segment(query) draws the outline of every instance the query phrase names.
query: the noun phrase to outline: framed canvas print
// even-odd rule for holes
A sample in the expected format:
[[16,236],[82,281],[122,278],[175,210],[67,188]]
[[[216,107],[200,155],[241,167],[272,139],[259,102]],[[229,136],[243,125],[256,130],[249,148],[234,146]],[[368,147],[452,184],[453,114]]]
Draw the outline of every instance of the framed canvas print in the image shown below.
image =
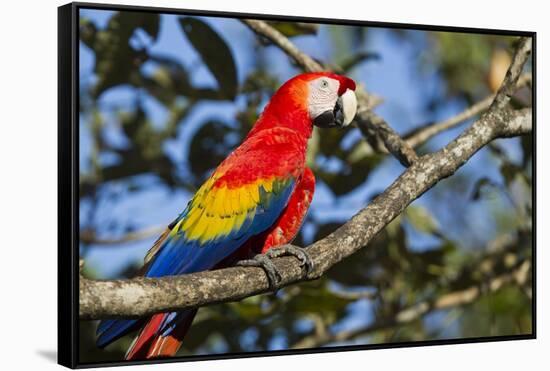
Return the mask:
[[274,355],[535,338],[535,140],[535,33],[527,31],[459,28],[360,21],[110,5],[72,3],[59,8],[59,337],[59,362],[69,368]]

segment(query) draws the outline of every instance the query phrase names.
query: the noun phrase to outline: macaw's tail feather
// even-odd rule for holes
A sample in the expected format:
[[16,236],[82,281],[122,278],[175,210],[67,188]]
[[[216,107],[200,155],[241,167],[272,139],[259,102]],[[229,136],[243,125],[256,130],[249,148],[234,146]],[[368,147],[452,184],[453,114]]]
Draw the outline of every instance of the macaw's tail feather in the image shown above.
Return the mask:
[[167,330],[162,329],[166,324],[166,319],[172,313],[162,313],[153,315],[146,325],[142,329],[132,343],[126,354],[125,359],[130,360],[158,358],[175,356],[181,345],[184,337],[188,330],[196,314],[197,310],[192,310],[177,314],[177,324]]
[[128,360],[135,359],[142,359],[146,358],[147,352],[158,331],[159,328],[164,319],[165,315],[164,313],[160,313],[152,316],[151,318],[141,330],[135,338],[129,348],[124,358]]
[[138,320],[102,320],[98,326],[97,331],[97,340],[96,342],[98,347],[102,348],[108,345],[123,336],[139,327],[139,325],[143,323],[143,320],[136,319]]

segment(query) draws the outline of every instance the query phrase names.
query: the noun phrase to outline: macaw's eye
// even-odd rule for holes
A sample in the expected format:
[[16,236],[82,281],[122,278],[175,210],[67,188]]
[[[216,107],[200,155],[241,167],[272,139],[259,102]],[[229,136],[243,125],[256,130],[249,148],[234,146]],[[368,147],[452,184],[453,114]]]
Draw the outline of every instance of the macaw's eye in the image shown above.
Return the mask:
[[329,85],[328,81],[326,80],[321,80],[321,87],[323,88],[327,88]]

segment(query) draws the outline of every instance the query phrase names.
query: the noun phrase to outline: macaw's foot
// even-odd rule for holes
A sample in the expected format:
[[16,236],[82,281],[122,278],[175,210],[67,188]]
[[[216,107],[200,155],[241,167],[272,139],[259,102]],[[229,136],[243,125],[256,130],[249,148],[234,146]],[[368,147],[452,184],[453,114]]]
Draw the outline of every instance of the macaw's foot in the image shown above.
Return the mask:
[[276,291],[281,280],[281,276],[273,262],[272,259],[284,256],[294,256],[300,260],[300,265],[306,269],[306,274],[313,270],[313,261],[305,249],[289,245],[284,245],[282,246],[269,249],[265,254],[259,254],[250,259],[237,262],[236,265],[241,266],[248,266],[261,267],[265,272],[269,282],[269,286],[271,290]]
[[281,280],[281,276],[276,267],[270,258],[266,255],[262,254],[258,254],[251,259],[241,260],[236,263],[237,266],[250,267],[258,267],[262,268],[265,272],[269,283],[269,287],[271,291],[276,291]]
[[304,248],[297,247],[292,245],[283,245],[283,246],[271,248],[264,254],[272,259],[283,256],[293,256],[300,260],[300,266],[305,268],[307,274],[311,272],[314,267],[313,260]]

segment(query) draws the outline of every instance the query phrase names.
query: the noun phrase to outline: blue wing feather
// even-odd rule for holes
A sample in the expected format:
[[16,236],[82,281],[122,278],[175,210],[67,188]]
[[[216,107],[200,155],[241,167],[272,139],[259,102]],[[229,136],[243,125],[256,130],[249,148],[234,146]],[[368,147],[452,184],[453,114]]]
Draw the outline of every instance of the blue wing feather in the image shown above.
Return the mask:
[[[260,200],[254,212],[249,215],[241,226],[227,235],[202,243],[198,240],[190,240],[186,238],[185,231],[170,234],[164,240],[159,241],[160,245],[151,259],[149,267],[145,274],[146,277],[158,277],[196,272],[210,269],[237,250],[250,238],[268,229],[278,218],[286,206],[294,188],[294,180],[290,179],[282,185],[278,184],[274,186],[272,192],[266,192],[261,186],[259,192]],[[141,320],[105,320],[100,322],[97,331],[97,345],[102,348],[137,327]],[[164,322],[159,331],[163,333],[168,333],[177,321],[178,313],[171,313]],[[170,227],[177,228],[178,223],[185,219],[190,207],[190,203],[185,210]]]
[[102,320],[99,325],[96,332],[98,336],[96,343],[98,347],[102,348],[109,344],[138,326],[138,325],[144,321],[139,319],[125,320],[116,320],[113,319],[109,320]]
[[241,227],[226,235],[203,244],[198,240],[187,240],[185,233],[178,233],[168,237],[155,257],[145,276],[150,277],[158,277],[195,272],[210,269],[237,250],[250,238],[268,229],[278,218],[286,206],[294,187],[294,180],[290,180],[278,193],[268,192],[260,188],[260,201],[255,213],[250,215]]

